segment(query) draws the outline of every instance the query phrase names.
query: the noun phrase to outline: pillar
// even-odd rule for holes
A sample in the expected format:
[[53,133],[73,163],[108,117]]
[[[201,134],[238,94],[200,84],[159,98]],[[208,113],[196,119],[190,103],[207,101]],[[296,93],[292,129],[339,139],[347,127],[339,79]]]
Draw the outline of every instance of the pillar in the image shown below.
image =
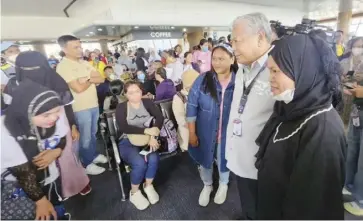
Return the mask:
[[104,39],[101,39],[100,41],[101,51],[106,55],[107,55],[108,49],[107,43],[108,41]]
[[34,51],[37,51],[41,53],[45,56],[47,57],[46,50],[45,52],[44,44],[40,43],[36,43],[34,44],[33,45]]
[[188,40],[190,45],[190,49],[191,49],[195,46],[199,45],[200,40],[204,38],[204,31],[201,27],[201,30],[196,31],[188,33]]
[[337,22],[337,30],[340,30],[344,32],[345,40],[349,35],[349,31],[351,23],[352,15],[353,0],[340,0],[339,7],[339,12]]

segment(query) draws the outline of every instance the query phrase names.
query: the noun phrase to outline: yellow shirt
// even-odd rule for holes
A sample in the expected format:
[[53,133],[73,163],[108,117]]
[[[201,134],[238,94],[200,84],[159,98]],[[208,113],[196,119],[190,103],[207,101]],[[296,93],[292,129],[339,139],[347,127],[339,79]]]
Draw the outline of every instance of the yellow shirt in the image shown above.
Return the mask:
[[93,61],[89,61],[90,64],[100,73],[103,78],[106,78],[106,76],[104,72],[104,68],[106,67],[105,63],[102,61],[97,62],[97,63]]
[[[68,83],[77,79],[81,77],[89,77],[91,72],[91,71],[95,70],[87,61],[81,60],[77,62],[64,57],[61,62],[57,66],[57,73]],[[72,105],[74,113],[76,112],[93,108],[98,107],[98,100],[96,88],[95,84],[92,84],[89,88],[84,91],[80,93],[77,93],[70,89],[74,98],[74,102]]]
[[338,45],[337,43],[336,48],[336,53],[338,57],[342,56],[344,52],[344,48],[343,45]]

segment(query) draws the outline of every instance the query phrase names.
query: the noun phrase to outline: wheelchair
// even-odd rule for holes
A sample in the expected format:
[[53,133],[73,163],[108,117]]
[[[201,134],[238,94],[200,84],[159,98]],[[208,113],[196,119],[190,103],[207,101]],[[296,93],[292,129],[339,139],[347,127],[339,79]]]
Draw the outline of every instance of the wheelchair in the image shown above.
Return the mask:
[[[126,200],[126,196],[124,186],[123,179],[122,175],[124,170],[127,174],[130,170],[129,166],[121,159],[118,148],[118,144],[122,136],[119,131],[117,125],[116,121],[115,110],[105,110],[103,114],[100,119],[100,123],[101,133],[108,161],[109,170],[111,171],[114,169],[112,166],[114,163],[117,174],[119,182],[122,197],[121,198],[122,202]],[[164,117],[172,121],[177,129],[177,123],[174,115],[172,109],[172,99],[168,99],[155,102],[155,103],[160,109]],[[160,153],[160,161],[177,155],[181,152],[179,146],[176,151],[169,153]]]

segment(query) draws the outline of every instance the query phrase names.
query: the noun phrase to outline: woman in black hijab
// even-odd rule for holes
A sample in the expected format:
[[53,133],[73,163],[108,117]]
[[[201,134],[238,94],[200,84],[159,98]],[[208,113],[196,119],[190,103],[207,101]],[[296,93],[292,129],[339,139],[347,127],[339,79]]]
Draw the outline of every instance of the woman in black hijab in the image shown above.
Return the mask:
[[277,42],[268,60],[268,66],[270,73],[271,90],[276,101],[274,108],[274,112],[256,141],[260,148],[257,154],[256,166],[258,170],[258,198],[257,207],[258,219],[297,219],[301,220],[310,219],[335,219],[344,220],[342,193],[345,175],[345,162],[346,142],[343,124],[338,114],[332,105],[332,97],[339,85],[340,67],[339,62],[331,49],[321,38],[313,35],[297,35],[284,38]]
[[27,51],[19,54],[16,60],[16,78],[11,81],[10,82],[7,87],[5,93],[11,95],[16,88],[18,84],[26,79],[29,79],[37,83],[57,92],[64,106],[69,124],[72,130],[72,136],[75,141],[79,138],[79,133],[76,126],[72,106],[70,105],[73,101],[73,97],[69,88],[67,84],[61,76],[57,74],[55,70],[50,67],[46,57],[39,52],[35,51]]
[[19,185],[30,199],[36,203],[35,219],[49,220],[50,216],[61,218],[64,214],[57,214],[56,211],[65,210],[60,201],[61,199],[59,185],[57,185],[60,172],[59,172],[56,161],[61,154],[66,144],[66,135],[69,129],[64,123],[65,119],[60,117],[62,102],[57,93],[46,88],[28,79],[24,79],[18,86],[12,95],[12,102],[9,106],[5,117],[4,124],[7,131],[4,136],[10,136],[14,138],[16,142],[9,146],[2,147],[2,152],[7,153],[8,157],[5,159],[9,161],[8,167],[9,171],[16,177]]

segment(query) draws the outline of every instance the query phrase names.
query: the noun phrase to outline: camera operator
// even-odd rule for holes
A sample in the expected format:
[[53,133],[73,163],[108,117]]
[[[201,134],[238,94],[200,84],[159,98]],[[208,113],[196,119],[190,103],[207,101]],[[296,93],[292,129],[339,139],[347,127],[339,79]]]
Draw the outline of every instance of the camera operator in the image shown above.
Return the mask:
[[335,34],[335,43],[333,45],[333,50],[336,54],[339,58],[340,57],[344,54],[345,50],[345,48],[343,44],[344,40],[344,32],[340,30],[338,30]]

